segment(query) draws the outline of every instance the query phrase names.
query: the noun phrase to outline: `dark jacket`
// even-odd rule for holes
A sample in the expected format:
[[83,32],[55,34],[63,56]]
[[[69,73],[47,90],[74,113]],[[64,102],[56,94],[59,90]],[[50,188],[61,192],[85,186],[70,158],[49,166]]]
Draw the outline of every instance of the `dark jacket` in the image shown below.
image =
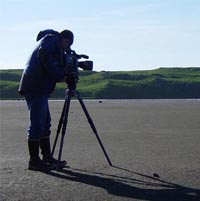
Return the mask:
[[38,35],[37,40],[41,40],[39,44],[35,49],[31,55],[28,61],[25,69],[22,75],[19,88],[19,92],[21,95],[32,94],[51,94],[55,88],[56,84],[56,82],[62,81],[64,78],[64,72],[60,64],[60,56],[61,50],[59,46],[60,46],[60,42],[59,33],[46,30],[46,32],[45,30],[41,36],[41,31]]

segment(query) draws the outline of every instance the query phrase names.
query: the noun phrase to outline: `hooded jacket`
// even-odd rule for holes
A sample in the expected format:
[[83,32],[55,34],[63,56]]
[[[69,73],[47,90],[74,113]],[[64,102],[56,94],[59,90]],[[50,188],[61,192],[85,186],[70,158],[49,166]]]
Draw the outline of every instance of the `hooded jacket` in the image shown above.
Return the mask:
[[36,48],[35,48],[27,62],[26,67],[23,72],[21,79],[19,88],[19,92],[21,95],[32,94],[51,94],[55,88],[57,82],[64,80],[64,71],[60,63],[60,54],[61,54],[59,33],[53,30],[44,30],[39,33],[36,40],[40,41]]

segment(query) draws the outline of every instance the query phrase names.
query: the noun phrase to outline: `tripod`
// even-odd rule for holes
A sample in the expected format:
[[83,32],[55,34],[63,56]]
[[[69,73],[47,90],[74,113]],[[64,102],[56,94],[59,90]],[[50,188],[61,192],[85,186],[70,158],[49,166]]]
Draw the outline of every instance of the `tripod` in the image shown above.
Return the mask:
[[60,145],[58,159],[56,167],[57,172],[60,168],[60,164],[63,146],[64,140],[65,135],[67,127],[69,110],[70,107],[71,97],[76,96],[84,112],[91,127],[99,143],[106,158],[110,166],[112,166],[112,164],[104,147],[98,134],[94,124],[90,116],[82,99],[78,91],[69,89],[69,90],[66,91],[66,96],[63,108],[59,122],[58,126],[54,143],[52,151],[52,156],[54,155],[55,149],[60,132],[62,128]]

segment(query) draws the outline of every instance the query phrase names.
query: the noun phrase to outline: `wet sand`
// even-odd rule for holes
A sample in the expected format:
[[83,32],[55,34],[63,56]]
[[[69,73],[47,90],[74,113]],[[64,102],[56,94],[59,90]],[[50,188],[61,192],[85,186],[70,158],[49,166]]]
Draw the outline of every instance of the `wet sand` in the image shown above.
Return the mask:
[[[28,200],[76,201],[83,200],[98,201],[111,200],[115,201],[128,200],[185,201],[200,200],[200,100],[102,100],[102,104],[97,100],[84,100],[85,104],[93,120],[105,148],[113,164],[112,168],[109,165],[95,136],[92,131],[79,103],[75,100],[72,100],[70,109],[68,125],[66,133],[62,155],[62,159],[66,159],[68,163],[68,167],[64,168],[62,172],[52,171],[48,174],[40,172],[36,172],[27,170],[28,158],[26,131],[29,121],[25,101],[1,101],[0,104],[1,109],[0,114],[1,121],[0,152],[1,167],[0,171],[1,181],[1,190],[0,201]],[[52,120],[52,130],[51,141],[54,142],[55,135],[63,105],[63,101],[50,101],[50,105]],[[60,140],[59,138],[55,155],[57,158]]]

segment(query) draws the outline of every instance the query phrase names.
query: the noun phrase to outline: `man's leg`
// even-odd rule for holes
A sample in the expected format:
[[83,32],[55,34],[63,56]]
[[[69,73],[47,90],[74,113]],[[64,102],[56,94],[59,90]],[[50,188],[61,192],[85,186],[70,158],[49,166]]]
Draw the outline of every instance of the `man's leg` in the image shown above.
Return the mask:
[[[42,151],[41,154],[42,152],[43,157],[43,161],[48,164],[56,165],[57,163],[57,159],[53,158],[52,154],[51,153],[50,137],[42,137],[40,140],[40,147]],[[60,166],[63,167],[68,163],[64,160],[62,161],[60,161]]]
[[48,99],[44,96],[39,95],[37,96],[30,96],[26,97],[27,104],[29,112],[30,120],[30,125],[28,131],[28,146],[30,157],[28,169],[32,170],[41,171],[47,171],[53,168],[54,167],[49,167],[40,159],[39,154],[40,137],[43,132],[44,128],[44,115],[47,109],[46,108],[46,99]]

